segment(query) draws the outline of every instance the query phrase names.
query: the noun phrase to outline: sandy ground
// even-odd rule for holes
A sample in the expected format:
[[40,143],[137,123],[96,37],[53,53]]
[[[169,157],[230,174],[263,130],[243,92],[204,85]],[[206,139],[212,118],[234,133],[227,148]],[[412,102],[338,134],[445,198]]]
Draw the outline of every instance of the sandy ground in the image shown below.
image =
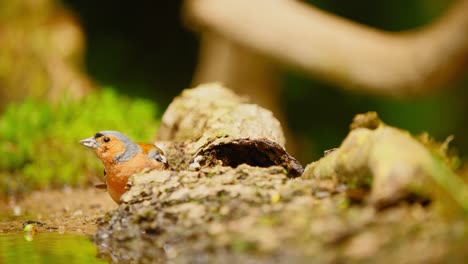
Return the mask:
[[23,230],[23,223],[28,220],[40,222],[41,224],[36,225],[39,232],[43,231],[65,233],[85,234],[89,235],[94,233],[96,229],[97,220],[105,215],[106,212],[117,207],[116,205],[105,191],[89,188],[91,189],[77,189],[51,190],[34,192],[20,201],[14,202],[13,201],[0,203],[0,233],[17,232]]

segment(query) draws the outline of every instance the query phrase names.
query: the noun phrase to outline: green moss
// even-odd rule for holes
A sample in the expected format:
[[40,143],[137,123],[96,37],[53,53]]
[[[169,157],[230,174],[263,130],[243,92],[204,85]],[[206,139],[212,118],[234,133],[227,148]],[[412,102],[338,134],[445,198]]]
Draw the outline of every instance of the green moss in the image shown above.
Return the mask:
[[80,186],[87,184],[96,176],[102,176],[102,165],[92,152],[79,144],[79,140],[88,137],[101,130],[119,130],[137,141],[150,141],[156,131],[158,123],[155,118],[157,114],[156,106],[149,101],[140,99],[131,99],[117,94],[109,88],[101,91],[92,93],[83,99],[77,100],[64,95],[58,102],[52,104],[48,102],[29,99],[20,104],[10,104],[0,118],[0,195],[15,193],[39,188],[52,187],[57,187],[65,185]]
[[277,216],[271,215],[266,215],[258,218],[258,223],[263,226],[268,226],[272,227],[279,224],[279,218]]
[[238,253],[242,253],[254,251],[257,247],[256,243],[252,242],[254,241],[249,241],[241,239],[234,239],[236,240],[232,241],[231,248],[234,252]]
[[455,170],[459,168],[462,164],[461,160],[457,153],[456,149],[450,146],[450,143],[453,141],[454,137],[452,136],[447,137],[443,142],[439,142],[436,140],[426,132],[416,136],[415,138],[427,148],[433,155],[437,157],[445,163],[450,169]]

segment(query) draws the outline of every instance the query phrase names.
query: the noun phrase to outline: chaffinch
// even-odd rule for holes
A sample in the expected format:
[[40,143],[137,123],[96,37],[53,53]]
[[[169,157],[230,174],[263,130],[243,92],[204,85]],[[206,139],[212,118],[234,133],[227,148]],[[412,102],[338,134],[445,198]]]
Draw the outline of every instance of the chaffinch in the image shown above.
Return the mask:
[[128,136],[116,131],[100,131],[93,136],[80,141],[82,145],[92,148],[104,165],[105,187],[114,201],[119,204],[121,195],[126,191],[125,187],[130,176],[136,173],[153,170],[162,170],[168,167],[167,160],[162,150],[152,144],[140,143],[133,142]]

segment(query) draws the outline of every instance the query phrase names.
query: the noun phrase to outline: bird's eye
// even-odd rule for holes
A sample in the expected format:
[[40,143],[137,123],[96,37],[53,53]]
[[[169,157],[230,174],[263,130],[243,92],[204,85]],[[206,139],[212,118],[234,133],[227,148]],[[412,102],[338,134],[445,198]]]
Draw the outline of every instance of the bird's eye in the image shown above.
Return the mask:
[[110,141],[110,138],[108,137],[106,137],[102,140],[106,143]]

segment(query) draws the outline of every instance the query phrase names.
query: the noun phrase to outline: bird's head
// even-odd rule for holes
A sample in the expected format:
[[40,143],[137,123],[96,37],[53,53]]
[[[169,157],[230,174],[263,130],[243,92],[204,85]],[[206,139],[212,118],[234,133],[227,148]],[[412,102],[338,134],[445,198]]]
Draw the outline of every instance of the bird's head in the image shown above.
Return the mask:
[[130,159],[134,156],[141,151],[140,147],[135,143],[127,136],[119,132],[115,131],[100,131],[93,136],[80,141],[81,144],[88,147],[93,149],[99,158],[105,163],[118,162],[122,162],[126,161]]

